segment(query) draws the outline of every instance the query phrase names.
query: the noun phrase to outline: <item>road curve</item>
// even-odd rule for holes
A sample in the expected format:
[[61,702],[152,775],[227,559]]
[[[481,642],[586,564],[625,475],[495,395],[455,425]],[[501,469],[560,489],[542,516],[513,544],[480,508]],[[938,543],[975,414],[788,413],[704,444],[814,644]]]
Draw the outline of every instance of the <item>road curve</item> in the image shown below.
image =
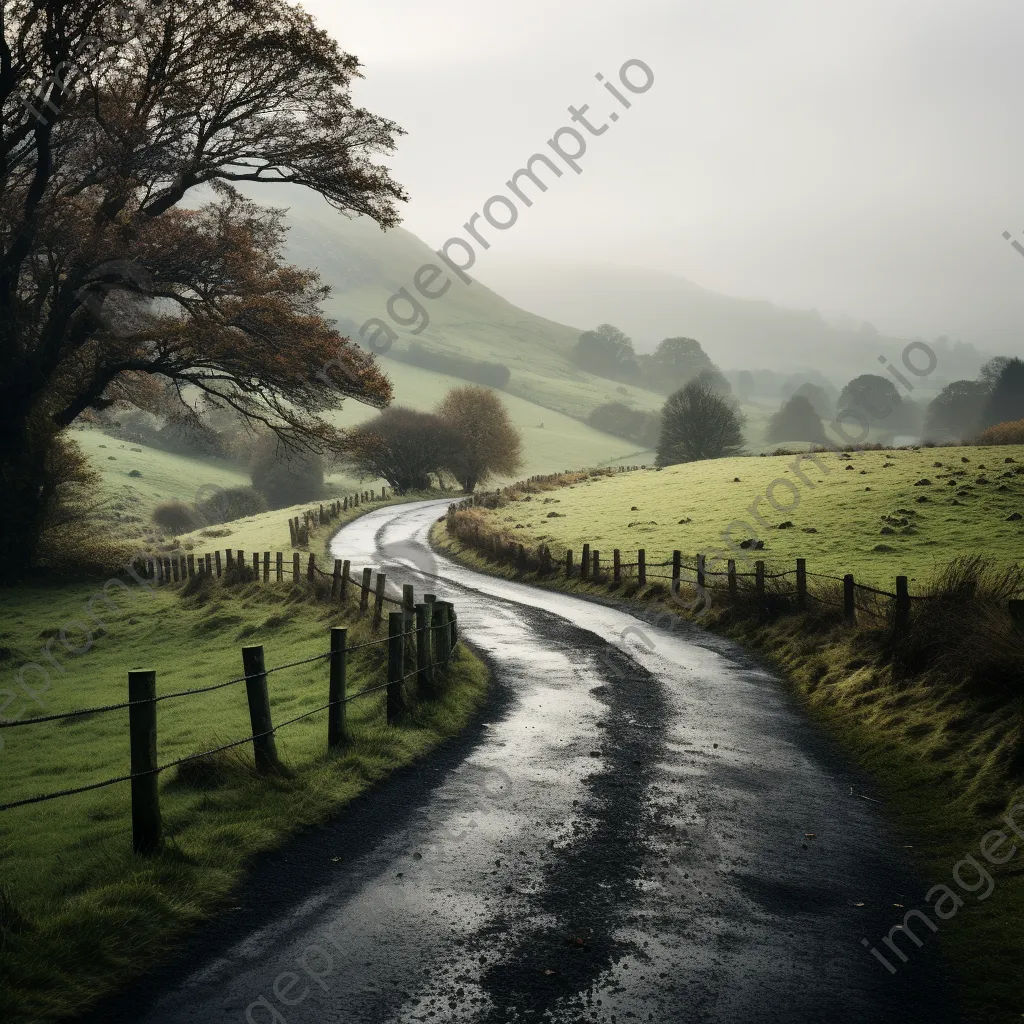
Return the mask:
[[615,608],[483,576],[431,553],[425,537],[445,503],[426,502],[377,509],[343,529],[332,544],[335,555],[386,570],[389,579],[457,603],[461,633],[488,659],[495,685],[481,719],[461,738],[259,864],[238,898],[238,907],[198,935],[186,956],[86,1019],[174,1024],[189,1022],[399,1024],[416,1021],[491,1022],[899,1022],[960,1020],[933,936],[919,948],[896,934],[908,960],[892,975],[861,943],[877,944],[929,888],[911,869],[899,838],[883,820],[865,779],[838,756],[771,675],[733,644],[685,624],[661,630]]

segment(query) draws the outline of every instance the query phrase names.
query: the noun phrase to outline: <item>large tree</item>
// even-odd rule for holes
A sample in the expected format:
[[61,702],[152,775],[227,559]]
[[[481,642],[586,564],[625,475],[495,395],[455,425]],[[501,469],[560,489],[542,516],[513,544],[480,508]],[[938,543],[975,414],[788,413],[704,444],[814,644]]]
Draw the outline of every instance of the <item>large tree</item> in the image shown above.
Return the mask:
[[736,410],[731,402],[721,396],[710,379],[698,376],[668,398],[663,409],[661,433],[657,449],[657,465],[662,466],[742,454],[744,440],[742,432],[744,419]]
[[983,381],[959,380],[946,385],[927,407],[924,428],[924,438],[935,441],[956,440],[971,440],[981,429],[983,412],[990,392],[988,386]]
[[511,475],[521,467],[521,435],[510,419],[506,407],[495,392],[481,386],[466,386],[451,389],[436,409],[438,416],[457,432],[462,440],[462,447],[458,458],[448,467],[467,493],[472,493],[476,486],[485,482],[492,474]]
[[602,324],[593,330],[584,332],[580,337],[574,349],[574,357],[581,368],[597,375],[619,380],[633,380],[638,374],[639,368],[631,339],[615,326],[610,324]]
[[445,471],[458,464],[463,452],[464,443],[459,433],[437,415],[399,406],[392,406],[354,431],[344,461],[363,476],[385,479],[397,493],[403,494],[410,490],[425,490],[430,487],[432,474],[440,480]]
[[791,441],[802,441],[823,443],[826,439],[821,418],[809,399],[805,395],[796,394],[786,401],[772,417],[766,431],[766,440],[770,442]]
[[661,341],[651,356],[647,369],[651,385],[665,392],[673,391],[698,375],[702,371],[717,370],[699,342],[694,339],[683,337],[671,337]]
[[1024,419],[1024,361],[1018,358],[1010,358],[1003,363],[985,404],[982,425],[987,428],[1005,422],[1012,422]]
[[242,199],[234,182],[288,183],[310,188],[337,209],[367,215],[387,227],[397,222],[396,202],[405,196],[374,156],[391,151],[399,128],[351,104],[350,86],[360,67],[298,7],[281,0],[183,0],[149,5],[138,21],[126,21],[127,9],[109,0],[13,0],[4,3],[0,62],[0,353],[4,372],[0,381],[0,487],[0,567],[22,569],[30,563],[41,531],[45,463],[61,432],[84,412],[121,401],[141,405],[168,397],[190,407],[199,395],[277,433],[286,444],[324,449],[343,440],[321,414],[346,395],[381,407],[390,400],[390,384],[373,363],[321,316],[325,292],[315,275],[282,263],[283,217]]
[[863,374],[851,380],[843,389],[837,403],[837,416],[846,423],[843,413],[849,411],[860,423],[884,433],[913,432],[919,429],[921,416],[919,407],[910,399],[900,395],[891,379],[874,374]]

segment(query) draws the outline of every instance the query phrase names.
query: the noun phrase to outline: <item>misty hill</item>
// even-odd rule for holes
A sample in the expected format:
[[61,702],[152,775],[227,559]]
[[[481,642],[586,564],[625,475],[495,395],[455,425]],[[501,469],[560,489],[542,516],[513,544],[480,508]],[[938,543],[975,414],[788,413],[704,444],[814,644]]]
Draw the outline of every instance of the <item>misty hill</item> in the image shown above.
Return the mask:
[[[297,265],[316,268],[333,292],[325,307],[343,331],[359,341],[358,328],[373,317],[389,322],[400,338],[381,363],[388,374],[394,374],[394,358],[412,345],[509,367],[510,377],[504,390],[545,408],[583,419],[596,406],[612,401],[626,401],[645,409],[659,409],[665,398],[632,386],[624,396],[618,383],[578,370],[569,355],[581,331],[519,308],[478,281],[466,285],[450,274],[452,285],[443,296],[429,301],[418,296],[412,282],[416,271],[423,264],[440,262],[434,251],[412,233],[399,228],[384,232],[367,218],[348,219],[330,210],[324,203],[288,193],[290,231],[288,241],[289,256]],[[420,333],[413,333],[423,318],[407,327],[397,326],[387,315],[388,300],[403,287],[418,298],[430,321]],[[396,306],[400,316],[411,319],[414,311],[404,302]]]
[[[681,335],[696,338],[723,369],[768,368],[791,371],[816,369],[839,385],[860,373],[873,372],[880,354],[897,363],[908,339],[881,336],[870,324],[830,322],[817,311],[788,309],[766,301],[742,299],[716,293],[676,275],[637,267],[608,265],[572,266],[501,264],[491,267],[487,278],[515,301],[554,319],[591,326],[601,322],[612,322],[633,338],[638,352],[651,351],[662,338]],[[929,341],[940,356],[935,378],[974,377],[986,356],[969,345]]]

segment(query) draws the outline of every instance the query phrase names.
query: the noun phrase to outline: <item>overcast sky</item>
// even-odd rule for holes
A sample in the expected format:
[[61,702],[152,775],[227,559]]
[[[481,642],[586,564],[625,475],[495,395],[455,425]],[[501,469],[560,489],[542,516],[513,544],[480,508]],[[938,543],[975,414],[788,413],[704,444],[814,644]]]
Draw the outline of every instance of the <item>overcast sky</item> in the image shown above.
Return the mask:
[[[666,269],[716,291],[871,321],[882,331],[930,336],[944,332],[989,346],[1000,335],[1024,356],[1024,260],[1001,235],[1007,229],[1024,246],[1024,5],[1018,0],[674,0],[523,0],[509,5],[467,0],[307,0],[306,9],[366,66],[355,99],[408,130],[391,164],[411,196],[404,225],[435,247],[459,232],[466,220],[569,120],[568,106],[588,103],[597,127],[616,109],[623,115],[602,136],[589,138],[580,176],[568,171],[508,231],[498,234],[477,267],[480,277],[500,290],[503,272],[531,264],[606,262]],[[647,62],[656,82],[626,110],[593,77],[600,72],[613,82],[629,58]]]

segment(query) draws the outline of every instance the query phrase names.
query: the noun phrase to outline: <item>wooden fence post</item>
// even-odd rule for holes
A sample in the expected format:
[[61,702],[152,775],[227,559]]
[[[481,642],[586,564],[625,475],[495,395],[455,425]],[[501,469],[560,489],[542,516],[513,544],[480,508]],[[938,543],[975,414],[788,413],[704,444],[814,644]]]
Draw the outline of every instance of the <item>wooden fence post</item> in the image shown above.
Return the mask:
[[[394,724],[401,714],[404,708],[402,693],[402,681],[404,673],[405,617],[403,612],[389,613],[388,673],[387,678],[387,721],[389,725]],[[382,577],[378,573],[378,580]]]
[[311,552],[308,556],[307,579],[309,584],[313,584],[315,579],[315,555]]
[[328,748],[335,748],[343,744],[345,737],[346,662],[347,628],[334,626],[331,630],[329,698],[330,706],[328,710]]
[[436,659],[439,666],[447,669],[451,654],[451,638],[449,618],[449,612],[450,606],[448,602],[436,601],[433,614],[436,621],[436,628],[434,635]]
[[335,600],[338,596],[341,584],[342,562],[340,559],[335,559],[331,591],[331,600]]
[[736,563],[735,559],[729,559],[727,565],[728,590],[731,598],[737,597],[737,584]]
[[900,637],[905,634],[909,626],[910,608],[910,601],[908,581],[908,576],[897,576],[896,583],[895,617],[894,622],[896,636]]
[[671,594],[678,594],[681,581],[681,552],[675,549],[672,554],[671,589]]
[[245,554],[242,549],[238,549],[237,554],[237,567],[239,571],[244,570],[246,562],[245,558]]
[[590,547],[589,543],[584,543],[582,550],[580,568],[580,580],[586,580],[590,573]]
[[189,579],[193,578],[196,574],[194,553],[187,556],[187,570]]
[[219,550],[214,552],[216,572],[217,578],[220,578],[222,574],[222,569],[221,554]]
[[158,851],[161,844],[161,824],[157,767],[157,738],[156,671],[129,671],[130,770],[133,777],[131,782],[133,849],[136,854],[150,854]]
[[697,586],[698,592],[702,594],[705,590],[706,586],[706,556],[702,553],[697,554],[696,566]]
[[613,580],[617,585],[621,580],[621,553],[619,549],[613,549]]
[[763,603],[765,598],[765,563],[762,559],[755,562],[755,590],[757,599],[759,603]]
[[340,589],[340,600],[344,603],[347,599],[351,564],[349,560],[343,560]]
[[600,572],[600,553],[599,549],[594,549],[592,553],[592,571],[591,578],[596,583],[601,583]]
[[431,614],[434,604],[423,602],[415,606],[417,667],[418,672],[417,681],[419,692],[426,695],[432,695],[433,687],[432,668],[430,654],[429,632],[431,625]]
[[263,561],[263,581],[266,585],[270,582],[271,560],[271,553],[269,551],[264,552]]
[[384,601],[386,584],[386,574],[378,572],[376,579],[375,598],[375,603],[372,624],[372,631],[376,632],[380,627],[382,622]]
[[298,552],[294,552],[292,560],[292,578],[293,585],[298,585],[301,575],[300,556]]
[[180,573],[178,558],[171,559],[171,568],[174,582],[179,582],[179,571]]
[[807,588],[806,559],[799,557],[796,561],[796,584],[797,594],[796,601],[798,609],[805,609],[807,604]]
[[273,733],[263,645],[243,647],[243,663],[253,740],[254,756],[257,770],[263,773],[275,771],[278,763],[275,738]]
[[207,553],[204,558],[205,566],[205,572],[208,577],[212,576],[213,571],[212,564],[212,557],[210,553]]
[[638,582],[640,587],[646,586],[647,579],[646,574],[646,554],[645,549],[639,549],[637,553],[638,569]]
[[291,545],[293,548],[297,546],[297,539],[294,519],[289,518],[288,522],[289,526]]
[[283,552],[276,552],[276,581],[280,584],[283,580]]
[[573,552],[571,549],[567,549],[565,555],[565,574],[566,578],[571,578],[573,574]]
[[260,582],[260,556],[258,552],[253,552],[253,569],[256,582]]
[[371,584],[372,568],[364,568],[362,572],[361,592],[359,610],[360,615],[364,615],[367,611],[369,606],[369,597],[371,589]]
[[855,586],[854,577],[851,573],[844,576],[844,624],[848,626],[856,626],[855,590]]
[[406,583],[403,587],[403,609],[410,618],[415,612],[415,606],[414,585]]

